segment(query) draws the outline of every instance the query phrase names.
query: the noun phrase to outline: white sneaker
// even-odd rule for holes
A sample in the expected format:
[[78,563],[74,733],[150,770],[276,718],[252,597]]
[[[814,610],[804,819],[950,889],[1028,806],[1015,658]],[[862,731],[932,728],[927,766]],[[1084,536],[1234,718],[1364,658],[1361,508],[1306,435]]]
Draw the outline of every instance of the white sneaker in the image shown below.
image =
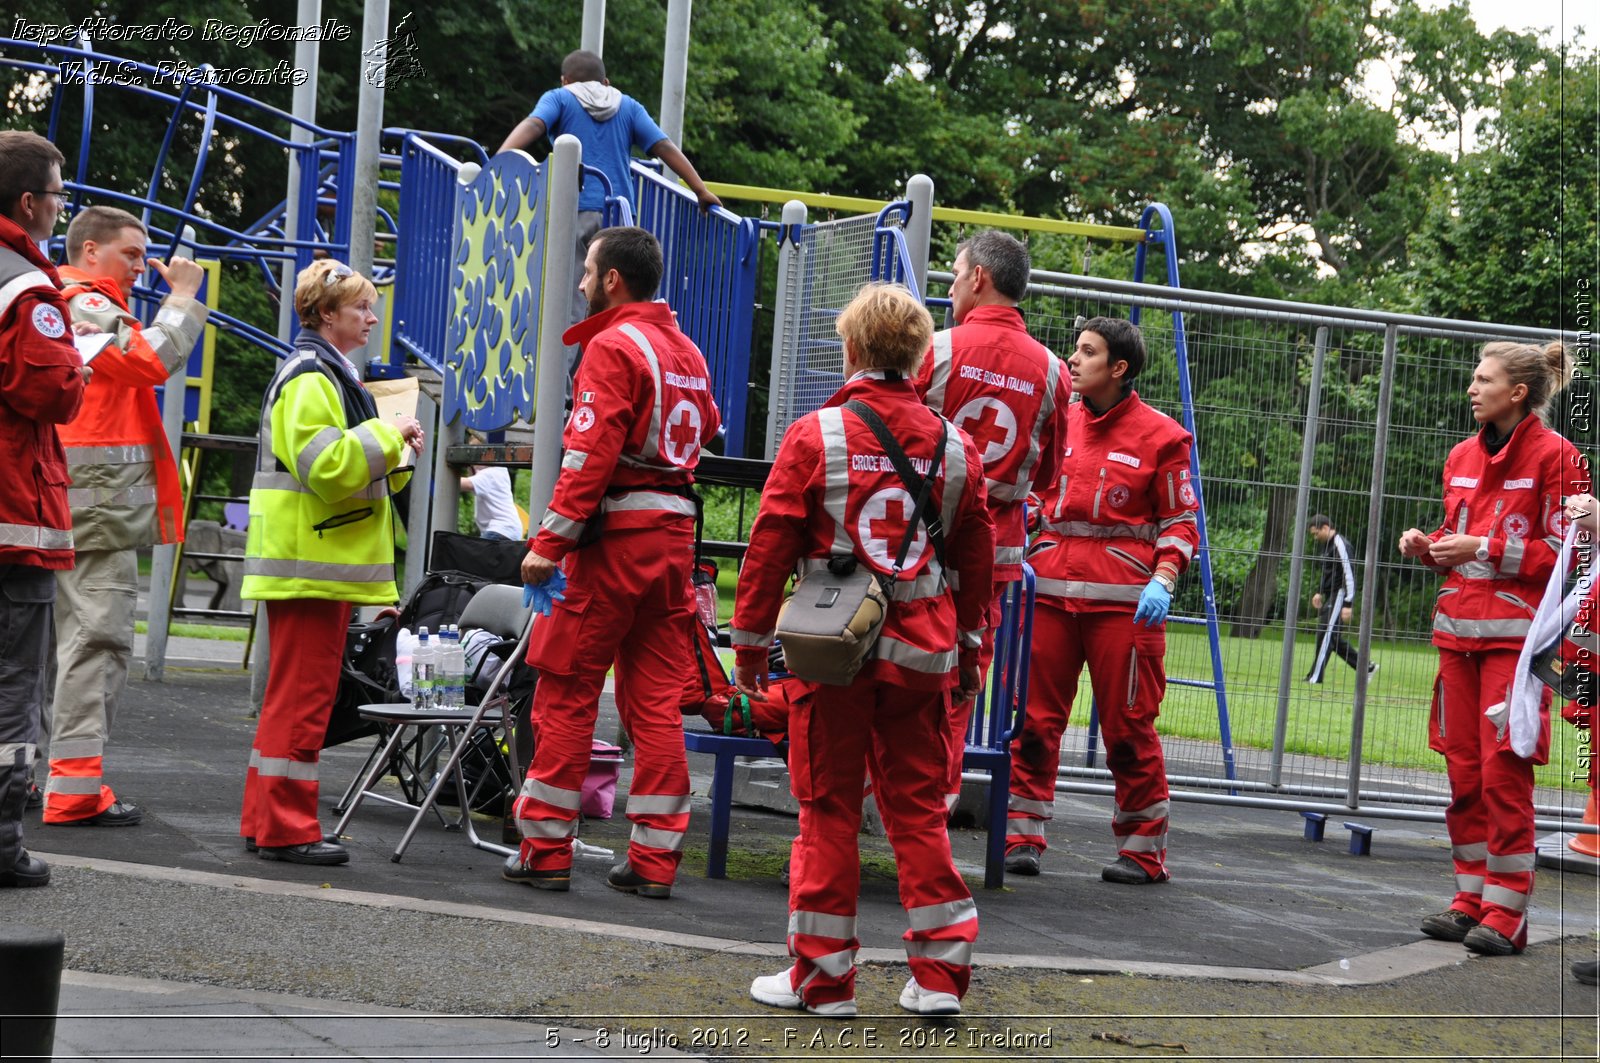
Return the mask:
[[855,1000],[834,1001],[813,1006],[805,1004],[799,993],[792,987],[791,968],[769,976],[757,977],[751,984],[750,995],[753,1000],[774,1007],[802,1010],[821,1017],[854,1018],[858,1014]]
[[921,987],[914,976],[908,980],[899,998],[900,1006],[909,1012],[926,1015],[961,1015],[961,1005],[959,1000],[954,994],[928,990]]

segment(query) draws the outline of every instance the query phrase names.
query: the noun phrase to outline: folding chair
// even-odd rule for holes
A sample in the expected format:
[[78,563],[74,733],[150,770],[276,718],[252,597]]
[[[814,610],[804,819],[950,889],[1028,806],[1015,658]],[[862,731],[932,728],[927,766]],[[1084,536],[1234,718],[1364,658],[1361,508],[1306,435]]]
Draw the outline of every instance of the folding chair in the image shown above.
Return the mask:
[[[469,790],[460,761],[481,727],[504,731],[512,715],[509,686],[524,657],[534,615],[521,605],[521,588],[489,584],[475,595],[460,616],[460,626],[488,629],[504,637],[491,651],[504,660],[478,705],[469,712],[417,708],[407,703],[365,705],[359,711],[361,716],[390,729],[388,740],[372,761],[336,830],[341,834],[357,809],[365,799],[416,810],[391,859],[399,862],[425,816],[432,810],[436,816],[439,795],[447,782],[453,781],[460,800],[460,818],[445,828],[463,830],[474,847],[505,856],[513,850],[479,837],[471,818],[471,806],[477,790]],[[432,749],[449,754],[420,801],[401,800],[373,790],[375,783],[392,767],[418,775],[423,773],[421,754],[408,761],[406,750],[421,751],[426,730],[437,727],[443,738]],[[518,774],[509,759],[506,770],[513,779]],[[495,775],[488,771],[479,781],[480,788]]]

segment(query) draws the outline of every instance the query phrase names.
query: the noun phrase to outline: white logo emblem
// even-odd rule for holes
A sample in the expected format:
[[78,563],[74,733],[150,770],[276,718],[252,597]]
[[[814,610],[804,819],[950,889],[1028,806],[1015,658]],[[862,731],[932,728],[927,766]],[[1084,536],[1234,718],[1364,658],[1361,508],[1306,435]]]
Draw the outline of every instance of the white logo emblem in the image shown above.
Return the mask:
[[[857,536],[873,563],[886,572],[893,569],[895,557],[906,534],[909,521],[915,519],[913,511],[914,499],[901,487],[890,487],[879,491],[870,497],[863,506],[858,517]],[[907,552],[905,568],[913,568],[930,546],[922,522],[917,521],[915,535]]]
[[580,406],[574,411],[572,423],[576,431],[585,432],[592,428],[596,420],[594,412],[590,406]]
[[1519,513],[1511,513],[1504,518],[1503,526],[1508,538],[1522,539],[1526,537],[1530,529],[1530,522],[1527,517]]
[[699,407],[687,400],[681,400],[673,409],[663,428],[663,452],[674,465],[688,466],[697,453],[700,445],[702,422]]
[[971,437],[980,449],[982,462],[988,465],[1005,457],[1011,450],[1017,438],[1017,424],[1014,413],[1005,403],[992,397],[978,397],[964,404],[951,420]]
[[55,307],[47,304],[38,304],[32,312],[32,322],[37,331],[49,338],[54,339],[62,337],[66,331],[66,325],[62,315]]

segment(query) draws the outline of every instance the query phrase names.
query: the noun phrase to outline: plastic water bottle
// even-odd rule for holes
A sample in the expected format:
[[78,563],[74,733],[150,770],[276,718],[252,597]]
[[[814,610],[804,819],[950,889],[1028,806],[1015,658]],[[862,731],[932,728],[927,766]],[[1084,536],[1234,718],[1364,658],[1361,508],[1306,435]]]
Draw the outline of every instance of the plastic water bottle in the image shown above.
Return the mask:
[[413,654],[413,704],[417,709],[426,711],[436,709],[436,680],[438,669],[438,659],[437,642],[430,640],[428,627],[421,627],[418,631],[418,642]]
[[441,645],[440,683],[442,692],[441,707],[450,711],[465,711],[464,668],[464,655],[460,639],[459,625],[450,624],[445,634],[445,640]]

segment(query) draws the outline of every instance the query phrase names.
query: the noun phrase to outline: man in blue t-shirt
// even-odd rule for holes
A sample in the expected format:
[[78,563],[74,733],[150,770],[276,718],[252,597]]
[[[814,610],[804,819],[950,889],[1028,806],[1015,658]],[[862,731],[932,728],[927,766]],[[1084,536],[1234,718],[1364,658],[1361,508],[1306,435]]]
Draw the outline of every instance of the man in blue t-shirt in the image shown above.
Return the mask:
[[[691,163],[638,102],[610,85],[600,56],[582,49],[568,55],[561,65],[561,87],[542,94],[532,113],[514,128],[497,151],[526,150],[548,136],[551,141],[563,134],[574,134],[582,144],[582,162],[601,171],[609,182],[611,194],[635,202],[629,166],[632,148],[659,159],[682,179],[705,211],[721,202],[706,186]],[[598,232],[606,190],[599,181],[584,180],[580,193],[576,235],[574,287],[571,323],[581,321],[588,313],[587,301],[576,289],[591,238]],[[569,404],[571,378],[575,370],[580,348],[574,345],[567,348]]]

